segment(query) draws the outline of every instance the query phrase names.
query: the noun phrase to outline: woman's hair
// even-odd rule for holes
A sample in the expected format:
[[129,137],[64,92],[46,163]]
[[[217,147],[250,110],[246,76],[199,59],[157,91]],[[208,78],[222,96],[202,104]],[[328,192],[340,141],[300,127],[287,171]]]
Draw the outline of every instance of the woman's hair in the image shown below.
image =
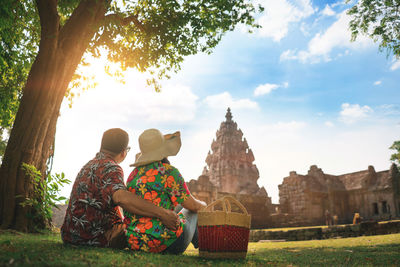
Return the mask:
[[166,158],[164,158],[160,161],[163,163],[170,164],[169,160]]

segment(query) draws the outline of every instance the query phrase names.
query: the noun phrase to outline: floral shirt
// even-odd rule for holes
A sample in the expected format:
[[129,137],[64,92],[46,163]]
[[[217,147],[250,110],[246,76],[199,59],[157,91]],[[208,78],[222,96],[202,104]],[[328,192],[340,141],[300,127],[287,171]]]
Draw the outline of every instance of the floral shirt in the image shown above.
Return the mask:
[[78,245],[107,246],[108,242],[105,236],[105,232],[111,229],[114,223],[122,223],[122,219],[117,206],[113,203],[112,198],[113,193],[120,189],[127,190],[123,178],[123,170],[109,155],[99,152],[96,157],[87,163],[80,171],[74,183],[70,198],[69,203],[61,230],[61,235],[64,242]]
[[[128,190],[162,208],[173,210],[175,206],[184,202],[190,194],[185,182],[178,170],[169,164],[158,161],[134,169],[130,175],[127,182]],[[139,250],[153,252],[160,252],[164,250],[174,242],[182,234],[185,221],[184,215],[179,212],[180,223],[179,227],[175,232],[169,229],[157,218],[144,217],[137,215],[133,215],[124,210],[127,239],[129,247],[133,250]]]

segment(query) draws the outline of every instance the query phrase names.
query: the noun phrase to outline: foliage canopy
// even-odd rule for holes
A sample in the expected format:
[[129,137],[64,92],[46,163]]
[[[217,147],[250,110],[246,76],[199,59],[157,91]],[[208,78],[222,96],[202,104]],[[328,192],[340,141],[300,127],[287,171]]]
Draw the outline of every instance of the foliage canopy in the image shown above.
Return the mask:
[[[349,9],[348,13],[352,18],[349,25],[352,35],[352,40],[354,41],[360,33],[367,35],[379,44],[380,51],[386,49],[388,55],[393,53],[396,58],[400,60],[400,0],[359,0],[356,5]],[[350,3],[350,0],[346,1]]]
[[247,0],[197,0],[193,1],[159,0],[140,0],[136,1],[123,1],[121,6],[118,1],[112,1],[102,24],[89,45],[88,52],[95,57],[99,55],[99,47],[107,48],[109,61],[120,63],[122,69],[135,68],[141,71],[149,71],[152,75],[157,71],[157,78],[169,77],[168,72],[173,71],[178,71],[185,56],[192,55],[201,52],[211,53],[212,49],[217,45],[226,31],[232,31],[238,23],[255,26],[253,15],[256,10]]
[[3,140],[3,134],[7,134],[11,127],[15,118],[24,85],[33,61],[38,51],[39,35],[40,26],[36,12],[31,12],[35,8],[33,3],[30,0],[23,3],[19,1],[4,0],[0,6],[0,155],[3,155],[6,145],[6,140]]
[[[84,64],[85,53],[96,57],[106,55],[109,62],[118,62],[122,72],[128,68],[135,68],[142,72],[148,72],[153,76],[147,83],[157,85],[157,80],[169,76],[170,72],[178,71],[185,56],[191,55],[201,52],[209,53],[218,44],[225,32],[233,30],[238,23],[252,27],[256,27],[254,16],[257,11],[251,0],[53,0],[3,0],[1,12],[5,14],[1,19],[1,45],[7,48],[2,56],[1,70],[6,82],[2,86],[6,100],[0,111],[2,115],[11,110],[9,118],[3,120],[9,125],[14,121],[0,171],[0,227],[6,229],[10,228],[22,231],[30,231],[35,223],[33,219],[26,216],[31,210],[33,214],[40,212],[36,204],[23,206],[20,198],[16,199],[16,195],[37,199],[40,204],[43,196],[36,194],[34,187],[35,179],[21,171],[21,161],[33,166],[42,173],[41,179],[46,179],[47,160],[54,152],[54,140],[57,122],[62,101],[65,95],[72,96],[71,85],[81,88],[79,79],[86,79],[75,72],[80,64]],[[4,73],[11,70],[11,79]],[[20,101],[16,116],[14,111]]]
[[[121,0],[98,0],[104,3],[106,11],[87,49],[87,54],[96,57],[100,57],[100,51],[106,51],[108,60],[119,63],[122,71],[128,68],[135,68],[142,72],[147,71],[154,77],[147,82],[159,89],[157,80],[169,76],[169,72],[178,71],[185,56],[192,55],[201,52],[210,53],[219,42],[226,31],[232,31],[238,23],[258,27],[255,23],[254,16],[256,11],[262,11],[261,7],[257,8],[252,5],[250,0]],[[11,128],[18,108],[23,89],[33,62],[38,52],[41,28],[37,5],[38,1],[26,1],[3,0],[0,10],[0,133]],[[60,21],[61,31],[68,26],[71,17],[83,1],[79,0],[59,0],[57,4],[57,10]],[[71,100],[73,96],[72,88],[86,89],[94,84],[82,88],[88,78],[76,72],[65,95]],[[0,147],[0,156],[5,146],[4,141]],[[81,64],[87,64],[82,60]]]

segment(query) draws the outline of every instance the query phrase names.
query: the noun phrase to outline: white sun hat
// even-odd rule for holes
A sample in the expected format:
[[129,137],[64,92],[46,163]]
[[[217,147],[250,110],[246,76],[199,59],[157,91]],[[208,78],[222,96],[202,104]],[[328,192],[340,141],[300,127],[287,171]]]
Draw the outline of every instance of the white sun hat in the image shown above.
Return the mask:
[[169,156],[173,156],[177,154],[180,150],[181,144],[180,132],[178,131],[172,134],[163,135],[159,130],[155,129],[147,129],[140,135],[138,140],[139,142],[140,152],[136,156],[135,162],[129,166],[136,166],[134,167],[142,166],[148,164],[152,162],[158,161]]

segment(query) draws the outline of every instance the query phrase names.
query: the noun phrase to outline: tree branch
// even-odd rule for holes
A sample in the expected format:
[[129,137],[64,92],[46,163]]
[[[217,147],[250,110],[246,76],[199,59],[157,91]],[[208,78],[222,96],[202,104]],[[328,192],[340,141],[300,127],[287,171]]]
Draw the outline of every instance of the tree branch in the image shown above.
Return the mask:
[[[93,34],[97,31],[101,21],[104,19],[104,15],[106,11],[106,2],[103,0],[82,0],[72,14],[60,31],[60,43],[63,47],[64,50],[68,50],[69,48],[82,46],[87,46],[87,42],[92,38]],[[86,40],[82,42],[84,43],[77,42],[77,40]]]
[[133,22],[138,29],[145,33],[146,33],[146,30],[143,25],[138,19],[136,15],[132,15],[127,17],[121,17],[120,15],[116,14],[110,14],[105,16],[105,20],[106,22],[110,21],[115,20],[119,21],[122,26],[128,25],[129,24]]
[[40,46],[49,51],[53,51],[57,42],[58,33],[59,25],[59,17],[57,9],[57,0],[36,0],[36,4],[38,11],[40,20],[41,28],[41,37]]

